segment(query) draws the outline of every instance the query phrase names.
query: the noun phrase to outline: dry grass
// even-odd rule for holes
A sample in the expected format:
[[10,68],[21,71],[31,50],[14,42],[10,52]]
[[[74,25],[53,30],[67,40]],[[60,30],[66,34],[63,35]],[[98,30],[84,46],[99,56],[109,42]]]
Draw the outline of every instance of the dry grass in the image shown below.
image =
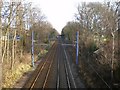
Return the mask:
[[[7,63],[5,59],[5,62],[3,64],[3,72],[2,83],[2,87],[5,88],[12,88],[17,81],[22,77],[24,73],[28,72],[33,70],[31,66],[31,54],[29,53],[25,53],[27,54],[24,54],[20,59],[19,56],[17,56],[14,63],[13,70],[10,69],[11,65],[10,67],[10,59]],[[35,54],[34,57],[35,62],[38,60],[48,52],[47,50],[40,50],[40,56]]]
[[16,82],[19,78],[20,80],[20,78],[23,74],[23,73],[27,72],[31,70],[31,68],[29,64],[25,64],[21,63],[22,64],[19,64],[17,68],[16,68],[12,71],[10,71],[10,70],[4,73],[4,77],[3,80],[4,78],[3,83],[3,88],[12,88],[12,87]]
[[12,71],[10,68],[10,64],[8,63],[5,64],[4,62],[3,69],[3,76],[2,80],[3,78],[2,83],[3,81],[2,86],[4,88],[12,88],[14,84],[15,84],[18,79],[20,79],[20,78],[24,73],[29,71],[32,70],[31,67],[31,62],[30,64],[31,57],[30,59],[31,55],[29,54],[24,55],[22,58],[17,59],[14,65],[14,67]]

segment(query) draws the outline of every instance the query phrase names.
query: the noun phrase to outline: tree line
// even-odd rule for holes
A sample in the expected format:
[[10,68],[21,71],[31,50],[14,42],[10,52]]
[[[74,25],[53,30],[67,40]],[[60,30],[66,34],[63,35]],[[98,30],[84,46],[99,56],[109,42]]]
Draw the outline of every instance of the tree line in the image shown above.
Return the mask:
[[[76,32],[79,31],[79,51],[82,59],[86,61],[86,60],[90,59],[90,62],[95,62],[100,64],[98,65],[97,65],[96,69],[100,66],[108,66],[107,68],[99,70],[100,74],[101,73],[106,69],[108,69],[108,71],[112,70],[111,73],[108,74],[108,77],[114,75],[114,79],[118,82],[119,82],[119,78],[120,72],[119,68],[120,68],[119,56],[120,52],[118,48],[119,48],[119,43],[118,45],[119,40],[118,29],[118,9],[117,9],[120,3],[118,2],[106,2],[102,3],[96,2],[85,3],[83,2],[77,6],[77,11],[75,15],[75,20],[67,23],[65,27],[63,28],[62,33],[63,34],[65,35],[65,39],[73,42],[74,43],[75,43],[76,37]],[[107,73],[104,72],[103,77],[107,76]]]
[[[8,2],[4,1],[0,1],[0,52],[1,64],[3,64],[3,67],[6,66],[7,66],[7,68],[3,68],[3,71],[4,69],[11,70],[11,71],[15,68],[13,67],[17,65],[20,63],[25,61],[25,60],[21,58],[27,54],[25,53],[31,53],[31,35],[32,29],[34,32],[34,43],[41,44],[39,43],[44,43],[48,44],[49,42],[47,41],[54,40],[56,36],[58,33],[47,20],[45,16],[41,11],[40,9],[32,6],[32,3],[28,3],[24,1],[22,2],[14,2],[11,0]],[[35,48],[35,52],[33,53],[38,54],[40,51],[40,46],[35,45],[37,46],[33,47]]]

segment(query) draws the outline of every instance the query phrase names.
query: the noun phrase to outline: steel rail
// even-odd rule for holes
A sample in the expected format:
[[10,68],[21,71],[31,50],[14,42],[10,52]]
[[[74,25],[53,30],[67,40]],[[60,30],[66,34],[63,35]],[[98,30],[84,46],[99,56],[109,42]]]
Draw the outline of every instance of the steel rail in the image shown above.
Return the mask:
[[[67,80],[67,84],[69,89],[71,88],[70,79],[69,79],[68,69],[67,69],[67,66],[65,60],[63,59],[63,62],[64,62],[64,68],[65,68],[66,80]],[[61,50],[61,54],[60,55],[61,55],[61,57],[64,56],[62,55],[63,54]],[[61,45],[62,46],[62,45]],[[61,48],[62,48],[62,47]]]
[[68,68],[70,72],[71,78],[72,76],[72,81],[75,89],[76,88],[77,88],[74,78],[72,73],[68,59],[68,57],[64,47],[62,45],[66,59],[66,61]]
[[[65,55],[66,61],[64,60],[63,59],[64,63],[65,71],[67,82],[69,90],[70,88],[71,90],[71,85],[70,81],[69,72],[68,74],[69,71],[67,67],[67,61],[68,57],[66,56],[64,47],[61,45],[61,49],[62,48]],[[62,51],[61,53],[63,54]],[[62,41],[61,42],[62,44]],[[71,71],[71,70],[70,69],[70,71]],[[73,83],[74,83],[74,82],[73,81]]]
[[57,85],[57,90],[59,89],[60,85],[60,74],[59,76],[60,72],[60,60],[59,62],[60,58],[58,58],[57,65],[57,83],[56,87]]
[[[50,54],[48,56],[45,60],[45,62],[44,62],[39,70],[39,71],[36,77],[32,83],[30,87],[30,90],[33,88],[37,80],[45,66],[49,57],[52,55],[52,50],[50,50]],[[57,45],[55,43],[52,48],[53,48]]]
[[54,61],[54,57],[57,52],[58,46],[57,47],[57,48],[51,58],[52,58],[52,60],[50,64],[46,75],[45,80],[43,84],[42,89],[44,90],[44,89],[46,86],[48,78],[50,74],[51,68]]

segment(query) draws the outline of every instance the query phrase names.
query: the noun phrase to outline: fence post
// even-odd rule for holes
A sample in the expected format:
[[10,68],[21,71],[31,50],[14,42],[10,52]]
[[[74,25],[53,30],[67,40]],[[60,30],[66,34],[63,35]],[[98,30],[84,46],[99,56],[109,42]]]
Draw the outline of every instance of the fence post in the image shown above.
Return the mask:
[[31,53],[31,57],[32,63],[32,67],[34,67],[34,31],[32,29],[32,42]]
[[78,64],[78,60],[79,52],[79,31],[77,31],[76,34],[76,64]]

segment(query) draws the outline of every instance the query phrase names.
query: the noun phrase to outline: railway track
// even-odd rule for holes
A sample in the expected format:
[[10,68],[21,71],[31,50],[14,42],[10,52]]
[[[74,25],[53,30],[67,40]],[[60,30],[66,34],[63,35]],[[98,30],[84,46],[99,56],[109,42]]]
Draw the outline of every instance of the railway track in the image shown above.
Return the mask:
[[65,49],[62,47],[60,39],[59,40],[55,42],[55,43],[52,47],[48,53],[37,68],[31,77],[26,83],[23,88],[26,88],[30,90],[33,88],[43,88],[41,89],[50,88],[55,88],[57,89],[62,88],[66,88],[70,89],[73,88],[77,88],[76,85],[76,84],[72,75],[72,71],[69,69],[71,69],[67,59],[68,59],[66,54],[65,53]]
[[[32,88],[40,88],[37,86],[37,87],[35,87],[37,85],[37,82],[43,72],[43,69],[45,72],[46,70],[44,70],[44,69],[46,69],[46,67],[50,66],[48,64],[50,64],[50,62],[51,60],[49,58],[51,57],[52,54],[54,53],[55,54],[55,51],[53,51],[56,48],[56,43],[52,46],[52,48],[50,49],[50,52],[45,56],[46,58],[43,58],[43,59],[37,68],[34,72],[32,76],[32,77],[28,79],[24,86],[23,86],[23,88],[29,88],[29,89],[32,89]],[[48,59],[49,59],[49,60]]]

